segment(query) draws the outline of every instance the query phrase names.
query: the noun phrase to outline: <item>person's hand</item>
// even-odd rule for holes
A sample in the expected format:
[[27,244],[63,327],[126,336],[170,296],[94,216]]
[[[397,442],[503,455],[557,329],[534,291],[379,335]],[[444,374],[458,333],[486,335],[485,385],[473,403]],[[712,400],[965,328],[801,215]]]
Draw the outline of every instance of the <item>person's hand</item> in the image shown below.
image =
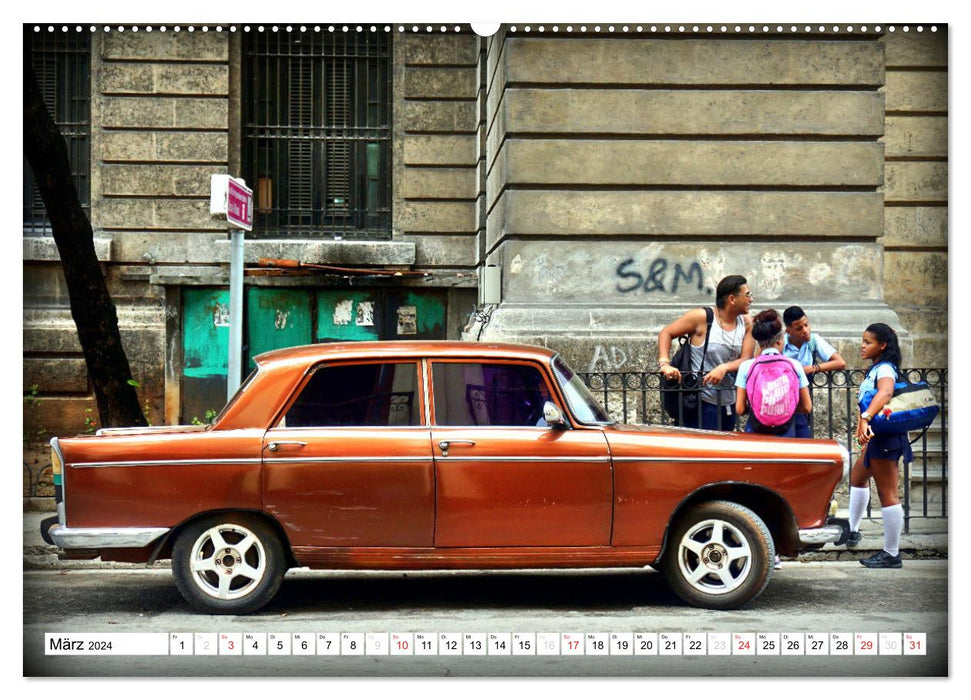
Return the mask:
[[856,434],[856,438],[859,445],[863,446],[869,443],[874,434],[869,422],[862,419],[859,419]]
[[665,379],[671,381],[675,381],[680,383],[681,379],[681,375],[679,370],[675,367],[669,364],[664,366],[660,370]]
[[716,385],[721,383],[727,372],[727,367],[723,364],[719,364],[703,377],[703,383],[711,385]]

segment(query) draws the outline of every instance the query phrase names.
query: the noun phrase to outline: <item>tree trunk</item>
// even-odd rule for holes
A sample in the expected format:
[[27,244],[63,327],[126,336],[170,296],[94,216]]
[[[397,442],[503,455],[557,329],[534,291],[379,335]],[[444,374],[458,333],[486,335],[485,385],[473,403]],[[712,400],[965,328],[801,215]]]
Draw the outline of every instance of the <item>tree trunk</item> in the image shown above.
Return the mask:
[[92,228],[82,208],[73,183],[66,145],[42,98],[32,66],[29,36],[24,36],[24,153],[31,166],[48,215],[68,288],[71,310],[97,402],[101,426],[107,427],[148,425],[139,404],[127,357],[123,349],[116,312],[95,252]]

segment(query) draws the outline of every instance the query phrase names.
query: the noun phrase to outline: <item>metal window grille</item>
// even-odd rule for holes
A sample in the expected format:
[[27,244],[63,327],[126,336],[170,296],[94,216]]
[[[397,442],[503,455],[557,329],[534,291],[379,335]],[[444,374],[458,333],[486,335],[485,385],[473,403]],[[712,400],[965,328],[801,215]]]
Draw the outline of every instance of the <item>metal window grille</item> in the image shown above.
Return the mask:
[[[66,142],[73,180],[82,206],[88,216],[90,207],[90,37],[88,33],[54,33],[40,32],[24,38],[31,42],[33,68],[45,103]],[[43,234],[50,232],[50,224],[29,163],[24,159],[23,197],[24,233]]]
[[243,176],[256,193],[254,236],[310,236],[335,238],[390,239],[391,101],[390,37],[380,33],[351,33],[250,33],[243,37]]

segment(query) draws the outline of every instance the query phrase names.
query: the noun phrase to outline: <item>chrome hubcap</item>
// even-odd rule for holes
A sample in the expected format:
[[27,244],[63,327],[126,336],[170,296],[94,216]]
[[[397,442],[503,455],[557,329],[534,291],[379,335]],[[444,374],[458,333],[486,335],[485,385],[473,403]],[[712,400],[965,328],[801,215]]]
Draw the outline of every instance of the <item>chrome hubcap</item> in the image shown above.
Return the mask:
[[730,523],[715,518],[695,523],[682,538],[678,546],[678,565],[685,580],[698,591],[717,595],[731,592],[744,583],[752,570],[752,553],[749,543],[741,531]]
[[192,546],[190,565],[193,580],[200,589],[208,595],[223,600],[237,599],[250,593],[263,579],[266,573],[266,555],[262,543],[248,528],[237,524],[221,524],[204,531]]

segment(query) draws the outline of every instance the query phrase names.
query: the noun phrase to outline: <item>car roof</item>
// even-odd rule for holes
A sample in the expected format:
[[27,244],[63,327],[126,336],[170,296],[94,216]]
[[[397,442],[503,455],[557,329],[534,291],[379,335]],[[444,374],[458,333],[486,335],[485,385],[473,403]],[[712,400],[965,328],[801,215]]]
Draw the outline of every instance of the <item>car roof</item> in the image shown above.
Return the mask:
[[495,358],[522,359],[546,361],[555,353],[544,347],[506,343],[485,343],[469,341],[398,341],[331,342],[300,346],[270,351],[257,356],[253,359],[263,367],[330,360],[396,357],[445,357],[452,358],[469,356]]
[[[460,341],[377,341],[349,342],[343,341],[293,347],[266,352],[254,357],[259,369],[251,382],[224,410],[213,425],[219,429],[237,429],[268,426],[274,412],[312,367],[321,363],[361,360],[438,358],[461,359],[483,359],[532,361],[547,365],[554,352],[545,348],[525,345]],[[258,393],[259,399],[252,399]]]

